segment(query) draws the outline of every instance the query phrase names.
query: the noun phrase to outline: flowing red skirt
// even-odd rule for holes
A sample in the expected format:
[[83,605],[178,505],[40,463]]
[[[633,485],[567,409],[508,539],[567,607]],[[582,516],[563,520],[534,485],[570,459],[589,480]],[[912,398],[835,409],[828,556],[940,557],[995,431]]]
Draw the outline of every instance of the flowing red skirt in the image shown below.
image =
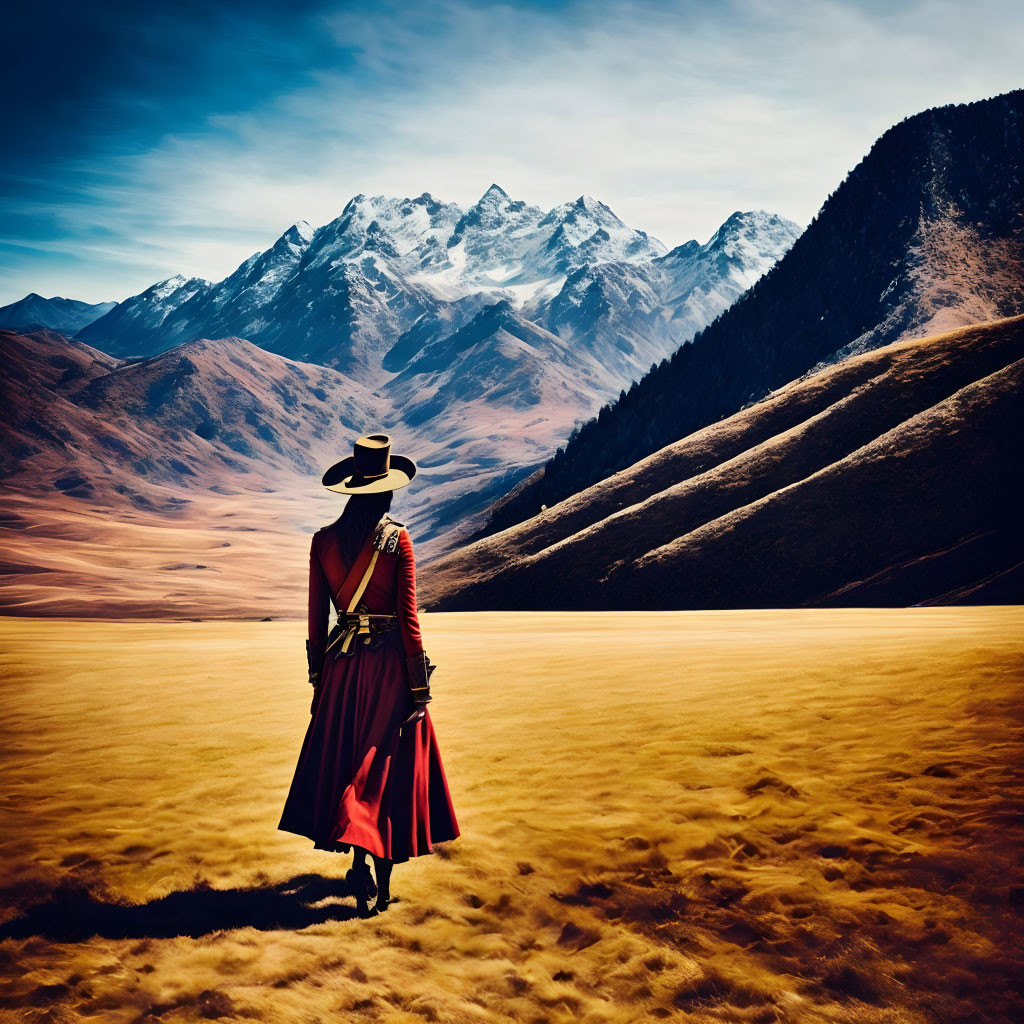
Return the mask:
[[315,848],[346,852],[354,845],[365,849],[373,855],[399,862],[432,852],[432,843],[455,839],[459,832],[429,713],[417,722],[401,726],[411,709],[404,652],[396,634],[385,635],[381,648],[360,648],[351,656],[327,656],[316,705],[307,730],[278,828],[313,839]]

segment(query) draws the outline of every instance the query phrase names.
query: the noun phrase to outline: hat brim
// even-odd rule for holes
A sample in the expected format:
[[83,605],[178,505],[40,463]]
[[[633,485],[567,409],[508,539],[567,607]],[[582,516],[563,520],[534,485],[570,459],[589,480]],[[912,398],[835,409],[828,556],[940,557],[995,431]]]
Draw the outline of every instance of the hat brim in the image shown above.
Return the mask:
[[324,487],[337,493],[354,494],[379,493],[406,487],[416,475],[417,467],[413,460],[401,455],[390,455],[389,472],[383,477],[368,479],[363,478],[355,473],[355,457],[351,456],[335,464],[324,473],[322,481]]

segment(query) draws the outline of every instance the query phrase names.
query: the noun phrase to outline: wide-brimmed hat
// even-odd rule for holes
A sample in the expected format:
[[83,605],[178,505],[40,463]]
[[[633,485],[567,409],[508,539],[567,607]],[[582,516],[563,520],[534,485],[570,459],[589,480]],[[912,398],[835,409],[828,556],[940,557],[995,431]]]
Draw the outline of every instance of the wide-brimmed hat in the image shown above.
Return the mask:
[[417,472],[417,465],[406,456],[391,453],[391,438],[384,434],[373,434],[360,437],[354,442],[353,449],[354,454],[330,467],[323,475],[322,482],[327,489],[337,492],[350,494],[365,493],[377,493],[401,488],[409,484]]

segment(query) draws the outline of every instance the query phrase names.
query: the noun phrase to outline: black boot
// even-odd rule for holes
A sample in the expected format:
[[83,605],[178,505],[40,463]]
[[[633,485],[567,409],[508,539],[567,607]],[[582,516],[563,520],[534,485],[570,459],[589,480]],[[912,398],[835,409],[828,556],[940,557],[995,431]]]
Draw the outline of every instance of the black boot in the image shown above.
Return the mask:
[[345,880],[350,892],[355,896],[359,914],[363,917],[369,916],[368,900],[377,894],[377,888],[363,852],[362,856],[357,855],[354,859],[352,867],[346,872]]
[[377,897],[371,914],[379,914],[385,912],[394,898],[390,892],[390,878],[393,865],[393,861],[387,859],[374,856],[374,865],[378,882]]

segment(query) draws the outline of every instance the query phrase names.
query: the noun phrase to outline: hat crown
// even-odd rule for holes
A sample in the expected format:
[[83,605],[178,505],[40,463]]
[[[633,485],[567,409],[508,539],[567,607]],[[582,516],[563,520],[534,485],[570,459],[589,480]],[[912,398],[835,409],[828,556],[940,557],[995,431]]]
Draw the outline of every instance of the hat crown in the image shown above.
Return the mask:
[[353,444],[353,454],[332,465],[323,475],[322,482],[328,489],[339,493],[354,494],[372,494],[407,486],[417,474],[416,462],[404,455],[391,453],[391,436],[381,433],[360,436]]
[[356,474],[365,479],[371,479],[386,476],[390,469],[390,454],[391,440],[389,435],[381,434],[364,435],[357,439],[353,444],[354,466]]

